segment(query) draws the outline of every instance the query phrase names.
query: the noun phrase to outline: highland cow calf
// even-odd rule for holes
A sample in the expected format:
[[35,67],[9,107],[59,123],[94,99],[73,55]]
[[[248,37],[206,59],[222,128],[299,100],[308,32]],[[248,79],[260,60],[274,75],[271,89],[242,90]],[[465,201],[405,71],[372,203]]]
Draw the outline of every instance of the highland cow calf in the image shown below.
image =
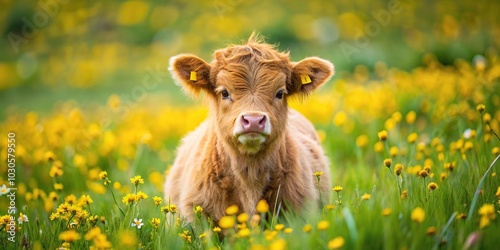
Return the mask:
[[[288,98],[294,96],[303,97],[327,81],[334,73],[333,65],[328,61],[315,57],[306,58],[298,62],[291,62],[288,53],[279,52],[256,35],[252,35],[246,44],[234,45],[215,51],[213,60],[210,64],[193,55],[183,54],[170,58],[170,70],[174,78],[189,94],[197,94],[201,91],[205,93],[209,109],[209,116],[199,127],[185,137],[177,151],[177,156],[165,182],[165,198],[177,206],[182,216],[187,217],[188,221],[193,221],[193,207],[200,205],[206,215],[217,221],[223,216],[226,208],[231,205],[237,205],[241,211],[253,215],[258,200],[265,199],[268,203],[271,210],[275,207],[301,212],[310,204],[319,205],[321,191],[323,202],[329,197],[330,181],[329,166],[313,125],[302,115],[288,107]],[[321,178],[319,191],[316,178],[312,174],[318,171],[325,172]]]

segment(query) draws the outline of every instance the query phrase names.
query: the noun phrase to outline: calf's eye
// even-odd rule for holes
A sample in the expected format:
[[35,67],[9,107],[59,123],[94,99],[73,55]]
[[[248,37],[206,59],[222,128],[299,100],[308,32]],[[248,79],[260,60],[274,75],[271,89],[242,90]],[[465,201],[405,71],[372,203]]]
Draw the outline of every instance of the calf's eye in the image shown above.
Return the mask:
[[282,99],[284,95],[284,91],[282,90],[280,90],[277,92],[275,97],[278,99]]
[[226,90],[222,90],[221,95],[223,100],[224,99],[228,99],[229,97],[229,92]]

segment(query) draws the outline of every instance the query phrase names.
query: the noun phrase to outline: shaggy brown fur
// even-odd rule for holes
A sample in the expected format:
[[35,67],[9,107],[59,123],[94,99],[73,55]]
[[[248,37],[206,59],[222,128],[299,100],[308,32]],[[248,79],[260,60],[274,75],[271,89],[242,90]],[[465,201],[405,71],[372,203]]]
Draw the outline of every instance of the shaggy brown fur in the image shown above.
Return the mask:
[[[170,59],[170,69],[174,78],[188,93],[195,94],[203,90],[206,94],[210,110],[209,117],[195,130],[185,137],[177,151],[177,157],[169,172],[165,186],[165,198],[178,207],[181,214],[191,222],[193,218],[193,207],[199,205],[203,208],[206,215],[217,221],[223,216],[226,207],[236,204],[241,211],[253,215],[258,200],[265,199],[273,209],[277,201],[284,208],[302,212],[308,203],[318,203],[320,191],[324,202],[329,197],[330,175],[328,163],[313,126],[307,119],[297,112],[288,108],[287,102],[288,96],[298,95],[305,96],[328,80],[334,73],[333,65],[328,61],[315,57],[310,57],[297,62],[291,62],[288,53],[277,52],[273,46],[265,43],[256,35],[252,34],[247,43],[242,45],[234,45],[215,51],[213,60],[210,64],[193,55],[181,54]],[[266,116],[266,128],[271,132],[255,133],[239,133],[242,114],[261,115]],[[319,191],[313,174],[316,171],[324,171]],[[311,83],[301,84],[300,75],[309,75]],[[192,71],[196,72],[198,78],[194,81],[189,79]],[[284,94],[281,99],[279,91]],[[250,141],[244,143],[243,138]]]

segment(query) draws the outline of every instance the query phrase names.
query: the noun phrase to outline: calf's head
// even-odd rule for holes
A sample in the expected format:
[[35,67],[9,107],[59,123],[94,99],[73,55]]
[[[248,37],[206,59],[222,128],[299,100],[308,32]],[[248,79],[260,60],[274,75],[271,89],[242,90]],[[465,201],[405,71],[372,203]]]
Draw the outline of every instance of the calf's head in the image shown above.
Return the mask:
[[264,43],[262,39],[256,35],[252,35],[246,44],[240,45],[232,45],[226,48],[215,51],[213,61],[208,63],[194,55],[184,54],[178,55],[171,58],[169,68],[175,80],[189,93],[195,95],[201,91],[206,92],[210,106],[210,113],[216,125],[216,133],[228,146],[244,155],[255,155],[266,151],[277,139],[281,138],[286,127],[288,110],[287,97],[295,95],[306,95],[327,81],[334,73],[333,65],[329,61],[314,57],[309,57],[297,62],[291,62],[288,53],[279,52],[271,45]]

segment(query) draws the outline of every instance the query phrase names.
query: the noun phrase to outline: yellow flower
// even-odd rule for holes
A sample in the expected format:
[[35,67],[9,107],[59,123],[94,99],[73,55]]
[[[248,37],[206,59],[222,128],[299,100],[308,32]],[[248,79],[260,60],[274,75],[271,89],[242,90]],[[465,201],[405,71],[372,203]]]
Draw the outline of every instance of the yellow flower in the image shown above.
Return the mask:
[[387,140],[388,136],[388,132],[385,130],[381,130],[383,131],[378,132],[378,136],[380,141],[384,141]]
[[224,229],[226,229],[234,227],[235,223],[235,218],[232,216],[223,216],[219,221],[219,226]]
[[345,242],[344,238],[340,236],[337,237],[333,239],[328,242],[328,248],[331,249],[338,249],[344,246]]
[[241,214],[237,216],[237,221],[240,223],[244,223],[248,221],[249,217],[247,213],[241,213]]
[[496,197],[500,198],[500,186],[496,188],[498,189],[497,190],[495,196],[496,194]]
[[62,232],[58,235],[59,240],[62,240],[66,242],[73,242],[80,239],[81,238],[79,234],[74,230],[70,230]]
[[317,229],[320,230],[325,230],[329,228],[329,222],[325,220],[320,221],[317,225]]
[[126,204],[127,205],[131,204],[132,203],[137,201],[137,196],[135,194],[131,194],[129,193],[127,194],[122,198],[122,202]]
[[161,197],[155,196],[154,195],[153,200],[155,204],[155,206],[160,206],[162,203],[163,202]]
[[256,210],[260,213],[267,213],[269,210],[269,206],[266,200],[261,200],[257,203]]
[[287,228],[283,231],[287,234],[291,234],[293,230],[292,228]]
[[421,170],[420,172],[419,170],[418,177],[421,178],[426,178],[428,176],[428,172],[425,170]]
[[430,182],[427,187],[430,191],[436,190],[438,187],[438,185],[434,182]]
[[494,147],[491,152],[492,152],[493,155],[496,156],[499,154],[500,154],[500,147]]
[[325,209],[327,210],[331,210],[330,211],[334,209],[335,207],[335,205],[331,204],[327,204],[326,206],[325,204]]
[[280,231],[284,229],[285,225],[283,224],[276,224],[275,226],[275,230],[278,231]]
[[203,208],[200,206],[198,205],[194,207],[194,213],[200,215],[201,215],[202,211],[203,213]]
[[143,178],[139,175],[132,177],[130,180],[132,184],[136,185],[136,186],[140,184],[144,184],[144,182]]
[[313,175],[317,177],[318,177],[322,176],[323,172],[314,172]]
[[168,209],[170,213],[174,213],[174,215],[177,211],[177,209],[176,205],[172,204],[171,204]]
[[493,204],[484,204],[479,210],[478,212],[481,217],[485,217],[490,220],[496,219],[495,208]]
[[144,199],[147,199],[149,196],[143,192],[142,191],[138,191],[140,192],[137,192],[136,197],[137,201]]
[[426,231],[426,234],[430,236],[435,235],[436,231],[436,227],[432,226],[430,227],[428,227]]
[[152,218],[151,221],[152,224],[155,229],[157,229],[159,227],[160,223],[160,219],[158,218]]
[[362,195],[361,199],[364,200],[369,200],[371,197],[371,195],[366,193]]
[[411,111],[409,112],[408,112],[405,118],[408,125],[409,124],[413,124],[415,121],[417,117],[415,111]]
[[63,189],[63,184],[61,183],[54,183],[54,189],[59,192]]
[[482,113],[485,109],[486,108],[484,104],[479,104],[479,106],[478,104],[476,108],[477,110],[478,111]]
[[343,189],[343,187],[341,186],[336,186],[332,188],[333,191],[338,192],[342,191]]
[[391,167],[392,163],[392,159],[388,158],[384,160],[384,165],[389,168]]
[[380,141],[377,141],[374,146],[374,151],[377,153],[382,153],[384,150],[384,143]]
[[382,210],[382,214],[383,216],[387,216],[391,214],[392,210],[390,208],[386,208]]
[[287,249],[286,245],[286,241],[284,239],[278,238],[271,243],[269,247],[269,250],[283,250]]
[[359,148],[363,148],[367,146],[369,141],[369,139],[367,135],[361,135],[356,138],[356,144]]
[[89,205],[94,202],[93,201],[89,195],[83,195],[79,198],[79,202],[77,203],[82,204],[79,206],[85,205]]
[[398,176],[400,176],[403,170],[404,170],[404,166],[401,164],[396,164],[394,169],[394,173]]
[[310,224],[306,224],[302,229],[302,231],[307,233],[311,231],[312,230],[312,226]]
[[408,191],[407,190],[403,190],[401,194],[401,199],[404,199],[408,197]]
[[412,134],[408,135],[407,140],[410,144],[411,142],[411,144],[416,142],[418,138],[418,134],[416,133],[410,133]]
[[425,220],[425,212],[422,208],[418,207],[414,209],[411,214],[411,220],[416,222],[421,223]]
[[389,153],[391,157],[393,157],[397,156],[399,152],[399,151],[398,147],[394,146],[392,146],[391,148],[390,146]]
[[249,237],[251,232],[250,229],[246,228],[244,228],[238,231],[238,236],[242,238],[244,238]]
[[229,215],[234,215],[238,213],[239,209],[237,205],[232,205],[228,207],[227,207],[225,211],[226,214]]
[[219,227],[215,227],[214,226],[213,231],[217,233],[220,232],[221,232],[222,229]]

